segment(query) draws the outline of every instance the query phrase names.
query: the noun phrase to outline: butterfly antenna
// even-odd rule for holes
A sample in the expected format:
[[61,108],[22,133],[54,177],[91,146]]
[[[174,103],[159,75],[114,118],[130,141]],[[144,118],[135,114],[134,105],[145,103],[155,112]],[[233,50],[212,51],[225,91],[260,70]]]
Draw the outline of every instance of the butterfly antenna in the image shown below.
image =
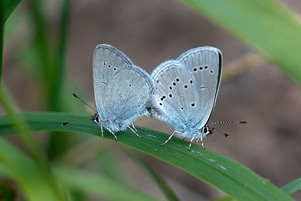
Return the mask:
[[229,134],[226,133],[220,130],[219,128],[215,127],[211,127],[212,132],[214,129],[218,131],[218,133],[222,134],[223,135],[227,138],[229,137]]
[[221,124],[245,124],[248,122],[244,121],[217,121],[219,122],[214,122],[208,125],[211,129],[213,131],[215,129],[221,134],[228,138],[229,136],[230,135],[222,131],[218,128],[212,125]]
[[61,124],[63,125],[61,126],[64,126],[68,124],[69,124],[69,122],[65,122]]
[[[74,93],[73,92],[73,96],[79,100],[90,108],[97,113],[97,112],[94,108],[84,101]],[[71,122],[66,122],[62,123],[62,126],[65,126],[69,124]],[[82,117],[85,118],[87,117]],[[81,117],[80,119],[82,119]],[[78,119],[77,121],[79,121]]]
[[220,124],[245,124],[248,122],[244,121],[217,121],[219,122],[214,122],[209,124],[211,127],[211,125]]
[[[88,117],[86,116],[82,117],[80,117],[76,119],[73,121],[72,120],[73,123],[76,122],[80,121],[81,119],[85,119]],[[62,126],[65,126],[69,124],[71,122],[66,122],[62,123]]]
[[73,92],[73,96],[79,100],[90,108],[96,112],[97,112],[94,108],[84,101],[74,93]]

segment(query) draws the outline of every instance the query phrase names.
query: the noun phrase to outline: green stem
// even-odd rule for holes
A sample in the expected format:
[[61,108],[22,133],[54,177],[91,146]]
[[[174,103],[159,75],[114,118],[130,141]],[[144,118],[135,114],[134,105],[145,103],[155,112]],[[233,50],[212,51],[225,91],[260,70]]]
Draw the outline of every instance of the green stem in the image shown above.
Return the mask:
[[18,115],[17,114],[16,110],[12,103],[12,100],[9,99],[7,93],[2,89],[0,89],[0,103],[5,111],[7,112],[9,118],[15,127],[25,144],[27,149],[28,149],[37,162],[40,172],[44,177],[48,183],[49,183],[56,194],[57,197],[63,197],[59,188],[55,181],[53,180],[49,169],[48,164],[46,159],[42,153],[43,153],[35,139],[32,136],[29,130],[29,126],[25,123],[24,119]]
[[51,90],[51,94],[50,109],[53,111],[59,111],[60,109],[59,103],[62,86],[62,84],[64,72],[66,53],[66,49],[68,30],[69,19],[70,7],[70,0],[63,0],[63,2],[61,10],[60,31],[59,36],[58,46],[56,55],[57,55],[55,62],[56,62],[54,66],[55,68],[52,74],[52,79],[51,81],[52,85]]
[[14,106],[13,105],[11,100],[9,100],[7,92],[2,88],[1,90],[0,88],[0,103],[8,115],[10,119],[14,124],[17,130],[24,142],[26,146],[30,151],[31,154],[39,161],[43,161],[43,156],[39,153],[42,153],[37,143],[33,137],[32,136],[27,125],[20,116],[16,115],[17,113]]
[[[60,30],[57,50],[55,62],[51,77],[52,77],[51,82],[50,92],[51,96],[50,97],[51,99],[48,106],[51,111],[60,111],[61,109],[60,102],[61,104],[61,93],[63,86],[64,69],[65,65],[66,51],[67,38],[68,30],[69,19],[70,5],[70,0],[63,0],[62,4],[61,13],[60,26]],[[67,135],[60,133],[56,132],[51,134],[48,142],[48,146],[47,150],[48,156],[51,159],[64,152],[68,146],[70,141]]]
[[0,24],[1,22],[0,27],[0,87],[2,84],[2,73],[3,57],[3,43],[4,27],[4,1],[2,0],[0,2]]
[[38,46],[37,47],[37,50],[39,62],[39,67],[40,73],[42,77],[41,79],[43,82],[41,86],[44,86],[45,100],[46,106],[50,105],[51,96],[50,91],[52,77],[50,61],[50,47],[48,39],[49,39],[49,31],[44,14],[41,3],[41,0],[29,0],[28,2],[29,6],[32,24],[34,32],[34,45]]

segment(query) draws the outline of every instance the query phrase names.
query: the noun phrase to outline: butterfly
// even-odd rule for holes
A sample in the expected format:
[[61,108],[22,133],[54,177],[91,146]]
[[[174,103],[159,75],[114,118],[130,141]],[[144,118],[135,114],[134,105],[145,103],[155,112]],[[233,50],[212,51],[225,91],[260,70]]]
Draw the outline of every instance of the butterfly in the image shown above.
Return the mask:
[[165,144],[175,135],[181,137],[181,138],[190,140],[189,149],[194,140],[199,141],[200,139],[204,148],[203,139],[212,133],[213,127],[207,124],[208,121],[215,106],[220,84],[222,72],[222,54],[220,50],[213,47],[206,46],[188,50],[181,55],[175,60],[169,60],[160,64],[153,72],[151,76],[153,80],[155,89],[153,97],[152,112],[152,116],[162,121],[167,123],[174,128],[174,132],[170,136],[164,143]]
[[126,55],[116,48],[110,45],[104,44],[100,44],[95,49],[93,57],[93,79],[95,100],[97,109],[97,113],[93,116],[92,120],[101,127],[101,133],[103,137],[103,127],[107,129],[114,137],[117,141],[116,132],[125,130],[128,128],[139,137],[138,132],[133,123],[138,117],[149,115],[149,108],[151,104],[151,98],[154,92],[154,87],[152,79],[149,74],[139,67],[134,64]]

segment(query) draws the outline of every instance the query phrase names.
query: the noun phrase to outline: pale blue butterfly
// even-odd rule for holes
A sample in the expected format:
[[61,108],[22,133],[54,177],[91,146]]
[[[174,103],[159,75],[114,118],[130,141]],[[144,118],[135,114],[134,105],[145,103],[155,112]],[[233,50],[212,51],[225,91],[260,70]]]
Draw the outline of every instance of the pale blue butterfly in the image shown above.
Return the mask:
[[122,131],[128,128],[138,136],[139,136],[138,132],[132,122],[142,116],[149,115],[148,108],[150,108],[151,97],[154,91],[154,88],[152,80],[149,74],[139,67],[133,64],[133,62],[123,53],[121,51],[110,45],[104,44],[100,44],[95,48],[93,59],[93,77],[95,101],[96,102],[97,112],[93,117],[93,121],[101,127],[101,132],[103,137],[103,131],[102,127],[104,127],[117,139],[115,132]]
[[201,140],[203,146],[203,139],[212,133],[213,128],[206,124],[214,108],[219,89],[222,71],[222,52],[217,48],[205,46],[189,50],[175,60],[171,60],[164,62],[157,67],[151,75],[153,79],[155,87],[155,91],[153,97],[152,116],[169,124],[175,129],[171,136],[166,140],[164,144],[168,142],[174,135],[190,140],[189,149],[194,139],[195,141]]

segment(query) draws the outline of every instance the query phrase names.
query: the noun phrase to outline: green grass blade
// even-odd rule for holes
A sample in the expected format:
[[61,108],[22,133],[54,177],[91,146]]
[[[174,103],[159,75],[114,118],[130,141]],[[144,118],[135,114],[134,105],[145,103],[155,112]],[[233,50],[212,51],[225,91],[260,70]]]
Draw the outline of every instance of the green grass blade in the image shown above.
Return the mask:
[[[2,138],[0,138],[0,162],[4,169],[7,174],[9,175],[21,186],[27,200],[36,201],[36,200],[53,201],[63,201],[63,195],[54,189],[52,185],[55,182],[53,177],[52,178],[42,172],[37,164],[32,160],[25,156],[22,152],[18,150],[7,142]],[[50,177],[52,181],[49,181]]]
[[5,8],[4,12],[1,13],[4,13],[3,19],[4,19],[3,23],[5,23],[5,22],[17,6],[21,1],[22,0],[2,0],[1,3],[2,4],[4,4],[4,10]]
[[108,178],[96,174],[84,172],[73,168],[67,167],[57,167],[53,169],[55,174],[59,180],[65,183],[69,188],[73,188],[79,190],[83,192],[100,196],[106,200],[110,200],[129,201],[127,200],[136,201],[141,201],[139,200],[148,201],[152,201],[156,200],[156,199],[144,193],[138,191],[127,185],[122,184],[119,182],[115,182]]
[[161,175],[156,172],[145,160],[133,154],[132,155],[146,170],[156,183],[157,185],[161,190],[164,194],[167,199],[167,200],[174,201],[178,201],[180,200]]
[[[206,182],[238,200],[263,200],[284,201],[292,199],[278,188],[246,167],[230,159],[213,152],[195,145],[190,152],[188,148],[189,143],[173,137],[166,145],[161,146],[168,136],[162,133],[146,129],[139,128],[142,138],[139,138],[129,131],[121,132],[117,134],[119,140],[118,143],[129,147],[157,158],[173,165]],[[100,136],[100,128],[88,119],[80,119],[75,116],[58,113],[22,113],[23,117],[34,131],[46,131],[53,130],[79,132]],[[0,116],[0,135],[17,132],[7,116]],[[114,137],[105,130],[105,139],[114,140]],[[64,121],[75,122],[62,127]],[[102,139],[99,140],[100,144]]]
[[287,184],[281,188],[283,191],[289,195],[291,195],[301,190],[301,178],[298,178],[293,181]]
[[3,58],[3,48],[4,28],[4,3],[2,0],[0,3],[0,24],[1,22],[0,27],[0,87],[2,84],[2,74]]
[[32,136],[29,130],[28,126],[24,121],[24,119],[20,116],[15,114],[17,113],[16,108],[9,96],[6,90],[2,87],[1,89],[0,87],[0,104],[4,110],[7,114],[7,116],[14,124],[16,129],[24,143],[26,147],[35,158],[38,162],[39,161],[42,165],[45,158],[43,157],[42,152],[40,148],[35,140]]
[[0,41],[0,87],[2,83],[2,73],[3,59],[3,55],[4,37],[4,26],[7,19],[19,3],[22,0],[1,0],[0,3]]
[[51,92],[50,94],[51,82],[52,76],[50,76],[52,71],[50,52],[50,33],[45,14],[46,13],[43,9],[43,1],[39,0],[30,0],[26,2],[28,5],[31,25],[33,28],[34,39],[33,43],[37,55],[36,58],[38,64],[35,70],[41,74],[40,80],[42,80],[41,86],[44,87],[44,94],[45,92],[44,100],[47,106],[51,105]]
[[[55,197],[57,197],[57,200],[62,200],[61,198],[63,197],[60,191],[58,185],[54,181],[51,176],[49,171],[47,162],[40,148],[35,140],[32,136],[29,130],[28,126],[24,120],[20,115],[16,115],[16,110],[12,102],[9,98],[5,90],[0,88],[0,104],[8,114],[7,116],[11,122],[13,122],[14,126],[16,130],[20,135],[26,146],[36,161],[36,168],[39,174],[44,175],[43,182],[51,186],[51,190]],[[0,156],[7,166],[10,169],[14,168],[15,163],[14,159],[10,158],[11,154],[9,150],[4,151],[3,146],[0,149]],[[22,156],[20,152],[15,151],[16,157],[22,159]],[[13,147],[5,144],[5,140],[2,143],[13,151]],[[18,173],[18,171],[22,173],[23,169],[17,169],[14,173]],[[14,179],[20,179],[19,182],[26,177],[16,178]],[[22,165],[19,167],[22,168]],[[15,176],[14,174],[11,176]],[[24,172],[27,173],[29,172]]]
[[62,3],[61,12],[60,27],[57,51],[55,55],[55,60],[54,69],[52,72],[51,77],[52,77],[51,81],[52,85],[51,90],[51,97],[50,103],[51,103],[50,107],[51,111],[58,111],[61,109],[60,106],[61,99],[60,98],[63,81],[66,53],[66,49],[68,30],[69,21],[70,5],[70,0],[63,0]]
[[[123,167],[122,162],[119,161],[119,155],[118,157],[119,152],[114,149],[112,151],[111,146],[109,143],[102,150],[98,148],[98,150],[96,150],[92,148],[92,153],[94,153],[94,159],[97,169],[98,170],[102,172],[106,177],[111,179],[115,181],[115,182],[124,183],[126,179],[125,179],[123,174],[124,170]],[[93,138],[90,140],[95,140],[93,141],[96,142],[99,148],[99,143]],[[97,153],[96,157],[95,153]],[[91,152],[90,149],[89,152]]]
[[[68,190],[78,190],[83,193],[92,194],[111,200],[127,200],[138,201],[142,200],[149,201],[153,201],[157,200],[149,195],[141,192],[129,186],[97,174],[88,173],[68,167],[56,167],[52,169],[54,174],[58,180],[68,186]],[[35,162],[24,155],[19,151],[0,138],[0,160],[5,172],[11,176],[23,189],[28,200],[40,200],[51,201],[66,200],[58,198],[51,190],[51,188],[46,181],[45,175],[40,174],[38,167]],[[0,193],[1,191],[1,185],[0,187]]]
[[231,197],[229,196],[225,196],[214,200],[212,201],[236,201]]
[[277,0],[254,0],[250,1],[242,0],[229,0],[225,1],[217,0],[181,0],[192,8],[216,22],[216,23],[230,32],[271,60],[277,64],[279,68],[294,80],[301,86],[301,62],[300,58],[301,46],[301,40],[299,39],[301,34],[301,25],[296,13],[291,12]]
[[[58,41],[57,50],[52,73],[50,76],[52,77],[51,82],[50,92],[51,96],[50,95],[51,100],[49,102],[49,109],[52,111],[60,111],[62,107],[61,103],[62,97],[61,97],[63,86],[63,82],[64,72],[66,53],[67,33],[69,21],[70,4],[70,0],[63,0],[61,10],[59,38]],[[49,157],[51,159],[64,152],[65,152],[70,142],[68,135],[63,135],[60,133],[52,133],[48,142],[47,152]]]

